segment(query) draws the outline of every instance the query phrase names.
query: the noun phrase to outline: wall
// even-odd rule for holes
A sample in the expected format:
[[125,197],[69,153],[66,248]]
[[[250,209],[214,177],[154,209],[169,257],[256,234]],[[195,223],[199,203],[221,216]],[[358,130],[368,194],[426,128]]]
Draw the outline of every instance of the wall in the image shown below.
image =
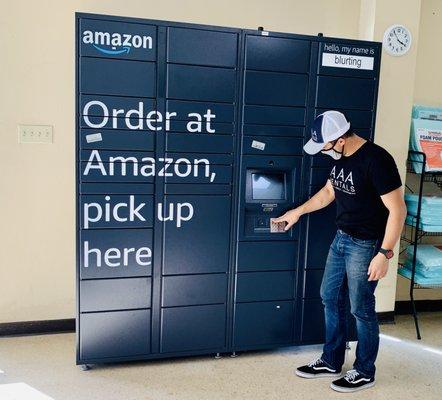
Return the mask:
[[[414,80],[419,38],[421,0],[363,0],[361,5],[360,32],[361,38],[370,39],[367,35],[371,35],[375,41],[382,41],[384,32],[389,26],[399,23],[403,24],[410,30],[413,42],[411,48],[408,53],[400,57],[389,56],[384,50],[382,57],[379,96],[377,115],[375,142],[387,149],[395,159],[403,182],[405,182],[406,162],[408,151],[408,146],[411,110],[413,102]],[[379,282],[376,293],[378,311],[389,311],[394,310],[396,296],[397,274],[397,265],[399,249],[398,244],[395,248],[396,255],[390,262],[390,266],[387,276]],[[367,28],[365,20],[372,20],[373,26]],[[368,17],[363,17],[364,12]]]
[[442,42],[440,39],[442,36],[442,2],[439,0],[423,0],[421,9],[419,42],[417,58],[416,75],[414,85],[414,103],[418,103],[432,105],[442,107],[442,76],[440,67],[442,60]]
[[[277,0],[270,2],[259,0],[232,1],[174,0],[159,2],[148,0],[105,1],[94,0],[34,1],[17,0],[2,6],[9,12],[0,14],[0,46],[3,52],[0,67],[0,133],[1,137],[0,158],[1,181],[0,190],[0,239],[2,254],[0,269],[0,322],[72,318],[75,312],[75,255],[74,106],[74,12],[79,11],[249,28],[263,26],[268,30],[308,34],[324,33],[329,36],[382,40],[383,31],[392,23],[402,22],[412,30],[413,48],[405,57],[394,58],[383,53],[377,124],[376,142],[384,146],[393,154],[404,178],[410,113],[414,90],[414,102],[442,105],[442,75],[439,71],[440,48],[442,4],[439,0],[422,0],[421,39],[418,39],[420,0]],[[48,124],[54,126],[54,141],[52,145],[18,144],[17,124]],[[388,277],[380,282],[377,293],[379,311],[393,311],[396,287],[395,258]],[[406,282],[399,278],[398,299],[408,299]],[[427,296],[429,291],[420,292],[418,296]]]
[[[414,84],[414,103],[442,107],[442,75],[440,71],[440,66],[442,62],[442,42],[440,39],[442,36],[442,2],[439,0],[422,0],[420,23],[419,42],[417,55],[416,72]],[[397,300],[409,300],[409,287],[410,281],[400,276],[399,275],[397,285]],[[426,299],[442,299],[442,290],[415,290],[415,298],[419,300]],[[432,238],[428,237],[428,243],[442,243],[442,237]]]
[[[74,13],[78,11],[249,28],[264,27],[269,30],[308,34],[322,32],[326,35],[350,38],[357,38],[360,2],[355,0],[277,0],[270,2],[261,0],[235,1],[170,0],[163,2],[147,0],[105,1],[93,0],[73,1],[69,0],[57,1],[42,0],[34,1],[17,0],[10,2],[2,1],[3,8],[8,11],[0,14],[0,47],[2,51],[2,61],[0,65],[0,133],[1,137],[0,158],[1,181],[0,190],[0,208],[1,212],[0,239],[2,254],[0,268],[0,322],[73,318],[75,314],[75,259],[74,78]],[[18,144],[17,124],[46,124],[54,126],[54,143],[50,145],[40,144]]]

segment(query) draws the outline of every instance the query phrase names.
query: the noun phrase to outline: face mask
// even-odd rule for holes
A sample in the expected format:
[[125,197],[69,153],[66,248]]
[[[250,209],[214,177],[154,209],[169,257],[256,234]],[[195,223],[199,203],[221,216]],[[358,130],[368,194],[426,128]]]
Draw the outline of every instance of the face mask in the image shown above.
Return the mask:
[[334,149],[334,147],[336,144],[336,142],[335,141],[332,148],[328,150],[322,150],[321,153],[326,154],[332,157],[333,159],[338,160],[342,157],[344,146],[343,146],[341,151]]

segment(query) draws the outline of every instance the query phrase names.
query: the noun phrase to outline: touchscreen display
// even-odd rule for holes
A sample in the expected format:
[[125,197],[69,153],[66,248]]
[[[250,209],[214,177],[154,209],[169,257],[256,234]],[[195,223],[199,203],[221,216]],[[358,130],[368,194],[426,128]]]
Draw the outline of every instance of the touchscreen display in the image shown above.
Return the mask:
[[285,173],[251,173],[252,181],[252,199],[257,200],[285,200]]

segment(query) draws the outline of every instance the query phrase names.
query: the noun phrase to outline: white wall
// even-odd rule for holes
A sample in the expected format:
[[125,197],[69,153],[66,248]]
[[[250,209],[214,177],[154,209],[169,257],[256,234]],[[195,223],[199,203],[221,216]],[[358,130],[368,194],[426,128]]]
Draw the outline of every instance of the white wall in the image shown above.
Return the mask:
[[[74,15],[76,11],[250,28],[264,27],[269,30],[309,34],[323,33],[330,36],[357,38],[360,2],[355,0],[275,0],[270,2],[261,0],[225,0],[221,1],[181,0],[156,1],[148,0],[103,1],[95,0],[38,0],[34,1],[16,0],[12,1],[0,0],[0,46],[2,53],[0,67],[0,133],[1,137],[0,156],[1,183],[0,188],[0,237],[1,249],[0,274],[0,322],[72,318],[75,314],[75,251],[74,78]],[[19,144],[17,138],[17,124],[46,124],[54,126],[54,144]]]

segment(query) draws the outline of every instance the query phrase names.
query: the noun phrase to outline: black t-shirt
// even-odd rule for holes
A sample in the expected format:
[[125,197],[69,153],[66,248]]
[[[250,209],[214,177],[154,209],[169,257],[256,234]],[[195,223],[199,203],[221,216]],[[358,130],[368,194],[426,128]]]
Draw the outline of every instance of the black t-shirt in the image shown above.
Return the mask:
[[394,158],[384,149],[371,141],[367,141],[350,156],[343,156],[338,160],[334,160],[329,178],[334,188],[337,211],[336,222],[339,229],[357,238],[364,239],[383,239],[386,224],[389,212],[381,200],[380,196],[400,187],[402,183]]

